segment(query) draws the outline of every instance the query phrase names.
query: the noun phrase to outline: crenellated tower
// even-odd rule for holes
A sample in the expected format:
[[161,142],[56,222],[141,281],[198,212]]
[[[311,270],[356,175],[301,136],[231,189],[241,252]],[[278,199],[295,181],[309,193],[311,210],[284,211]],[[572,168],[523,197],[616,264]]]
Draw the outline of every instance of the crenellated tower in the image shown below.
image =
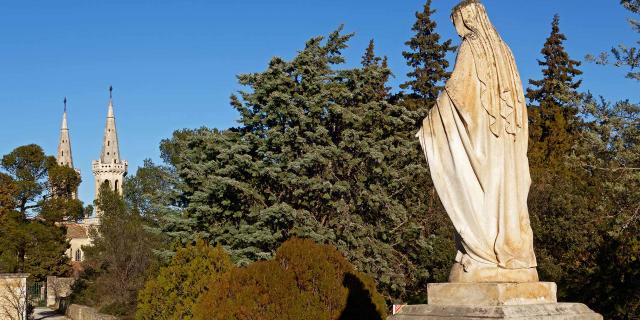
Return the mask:
[[110,87],[108,109],[102,147],[99,160],[92,161],[92,170],[95,181],[95,194],[97,199],[100,186],[106,181],[113,190],[122,195],[122,185],[128,169],[128,164],[126,160],[122,160],[120,156],[119,146],[112,97],[112,87]]

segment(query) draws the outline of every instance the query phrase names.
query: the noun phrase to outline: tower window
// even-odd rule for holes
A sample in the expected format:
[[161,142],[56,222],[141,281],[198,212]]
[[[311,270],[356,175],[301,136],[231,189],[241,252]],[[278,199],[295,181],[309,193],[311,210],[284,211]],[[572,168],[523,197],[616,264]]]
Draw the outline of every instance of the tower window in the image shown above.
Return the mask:
[[107,156],[108,155],[111,153],[107,152]]
[[64,156],[64,151],[61,151],[61,155]]
[[110,141],[107,141],[107,146],[110,146]]

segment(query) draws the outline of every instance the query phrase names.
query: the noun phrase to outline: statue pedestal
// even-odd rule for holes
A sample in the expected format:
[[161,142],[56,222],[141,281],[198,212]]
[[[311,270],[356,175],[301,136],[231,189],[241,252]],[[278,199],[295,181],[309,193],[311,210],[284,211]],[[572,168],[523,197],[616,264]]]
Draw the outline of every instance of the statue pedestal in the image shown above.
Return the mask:
[[544,282],[530,282],[526,283],[444,283],[428,285],[428,305],[411,305],[405,306],[397,313],[388,319],[393,320],[412,320],[479,319],[541,319],[603,320],[602,316],[594,312],[583,304],[575,303],[557,303],[555,283]]

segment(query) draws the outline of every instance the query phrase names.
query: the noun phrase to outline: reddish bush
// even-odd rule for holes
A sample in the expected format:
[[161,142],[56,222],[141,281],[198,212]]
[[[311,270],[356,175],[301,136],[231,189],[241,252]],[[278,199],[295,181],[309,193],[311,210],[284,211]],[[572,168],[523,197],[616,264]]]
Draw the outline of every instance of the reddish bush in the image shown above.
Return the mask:
[[254,263],[245,268],[236,269],[224,275],[218,283],[212,285],[210,290],[200,298],[193,311],[195,319],[224,319],[251,320],[288,319],[295,320],[306,319],[385,319],[385,301],[376,290],[372,280],[356,270],[336,249],[328,245],[319,245],[310,240],[293,239],[284,243],[277,251],[275,260]]

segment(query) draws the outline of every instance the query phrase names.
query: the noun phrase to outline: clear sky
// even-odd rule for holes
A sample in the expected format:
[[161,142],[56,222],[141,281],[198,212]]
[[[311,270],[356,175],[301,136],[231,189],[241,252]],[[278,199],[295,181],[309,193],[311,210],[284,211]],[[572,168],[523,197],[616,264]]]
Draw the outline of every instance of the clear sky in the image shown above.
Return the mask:
[[[262,71],[272,56],[292,57],[311,36],[327,34],[343,23],[346,31],[357,33],[345,53],[349,65],[357,64],[369,40],[375,38],[378,54],[387,56],[395,77],[392,82],[394,88],[405,79],[407,68],[401,53],[405,48],[403,43],[410,38],[415,11],[422,9],[423,0],[235,0],[110,0],[18,1],[0,0],[0,154],[6,154],[19,145],[34,143],[41,145],[48,154],[56,154],[64,96],[68,96],[69,122],[75,165],[82,171],[81,200],[92,202],[94,185],[90,163],[99,156],[106,115],[109,85],[114,85],[114,103],[122,158],[129,160],[131,175],[146,157],[159,161],[158,143],[177,129],[205,126],[223,128],[234,126],[237,115],[228,103],[229,95],[240,88],[235,79],[236,74]],[[523,80],[541,77],[536,60],[549,31],[553,14],[560,13],[561,29],[568,37],[567,49],[573,58],[582,60],[587,53],[597,53],[621,42],[633,45],[636,40],[625,19],[632,16],[615,1],[589,0],[484,0],[492,20],[514,52]],[[584,88],[612,100],[627,98],[640,102],[640,83],[624,79],[624,70],[584,64]],[[459,42],[449,21],[449,12],[458,0],[433,0],[440,34]]]

